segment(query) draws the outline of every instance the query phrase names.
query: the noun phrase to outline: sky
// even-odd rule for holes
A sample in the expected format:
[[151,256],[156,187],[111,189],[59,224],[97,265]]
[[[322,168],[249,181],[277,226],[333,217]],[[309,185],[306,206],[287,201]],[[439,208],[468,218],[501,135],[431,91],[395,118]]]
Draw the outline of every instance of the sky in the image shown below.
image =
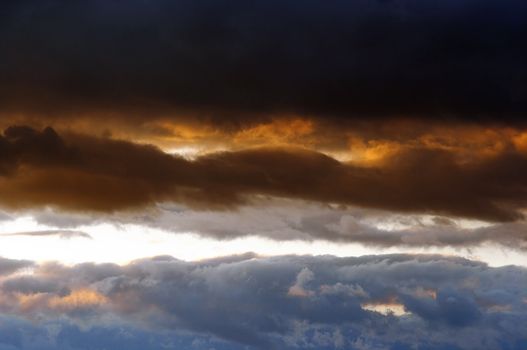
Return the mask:
[[253,0],[17,0],[0,2],[0,350],[106,350],[129,349],[226,350],[339,349],[362,350],[527,350],[527,24],[527,3],[523,0]]

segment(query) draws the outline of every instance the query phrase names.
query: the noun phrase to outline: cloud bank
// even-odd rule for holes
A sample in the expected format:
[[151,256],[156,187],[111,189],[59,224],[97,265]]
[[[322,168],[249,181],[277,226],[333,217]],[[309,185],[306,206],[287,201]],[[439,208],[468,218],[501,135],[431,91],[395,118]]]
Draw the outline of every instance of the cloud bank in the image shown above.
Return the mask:
[[254,237],[269,239],[278,244],[282,242],[299,242],[306,243],[318,241],[347,244],[356,243],[366,247],[382,249],[396,247],[408,249],[415,248],[439,248],[470,249],[474,247],[491,246],[511,249],[518,252],[525,251],[527,247],[526,225],[524,221],[499,223],[489,223],[471,220],[457,219],[442,216],[397,214],[380,210],[362,209],[355,207],[342,207],[310,202],[273,199],[275,200],[259,200],[249,206],[245,206],[232,210],[195,210],[179,205],[162,203],[141,211],[102,214],[98,213],[77,213],[48,210],[32,210],[19,212],[18,215],[29,217],[43,227],[34,235],[52,234],[63,234],[69,237],[81,237],[82,232],[102,224],[110,224],[117,230],[124,229],[131,225],[140,230],[157,229],[166,234],[170,233],[174,235],[192,233],[204,238],[216,240],[227,245],[235,239]]
[[[527,295],[523,287],[527,281],[527,270],[511,266],[491,268],[482,263],[452,257],[419,255],[386,255],[349,258],[294,256],[263,258],[248,254],[191,263],[179,261],[169,257],[161,257],[137,261],[125,266],[109,264],[84,264],[68,267],[57,264],[34,265],[32,275],[13,275],[13,264],[28,264],[4,260],[0,264],[10,266],[10,270],[2,269],[4,275],[1,287],[3,321],[0,327],[0,342],[4,348],[45,349],[89,349],[105,347],[122,347],[137,341],[145,349],[177,348],[190,349],[284,349],[307,348],[410,349],[416,344],[425,349],[522,349],[527,341],[522,325],[526,323]],[[31,334],[21,339],[21,333]]]
[[292,148],[261,148],[214,153],[191,160],[167,154],[154,147],[129,142],[78,135],[64,139],[51,128],[38,131],[28,127],[14,126],[5,130],[0,140],[0,190],[4,195],[0,201],[3,205],[18,208],[50,205],[75,210],[112,211],[151,205],[157,202],[172,201],[204,209],[227,209],[250,203],[253,196],[280,197],[374,208],[403,212],[444,214],[494,221],[514,221],[522,218],[526,200],[527,154],[517,149],[506,149],[496,155],[467,163],[460,162],[451,151],[437,149],[413,148],[402,150],[376,166],[365,166],[351,162],[342,162],[318,152]]
[[527,56],[525,45],[527,8],[522,0],[488,1],[465,0],[459,1],[423,2],[411,0],[377,1],[304,1],[301,6],[295,1],[232,1],[227,4],[210,1],[144,1],[110,2],[101,0],[88,2],[24,0],[3,2],[0,8],[1,23],[0,34],[4,54],[0,59],[2,108],[5,112],[78,114],[85,112],[106,111],[137,115],[162,115],[175,110],[191,111],[228,124],[246,120],[248,114],[289,113],[328,115],[344,118],[370,116],[430,116],[479,120],[505,117],[520,120],[527,108],[525,63]]

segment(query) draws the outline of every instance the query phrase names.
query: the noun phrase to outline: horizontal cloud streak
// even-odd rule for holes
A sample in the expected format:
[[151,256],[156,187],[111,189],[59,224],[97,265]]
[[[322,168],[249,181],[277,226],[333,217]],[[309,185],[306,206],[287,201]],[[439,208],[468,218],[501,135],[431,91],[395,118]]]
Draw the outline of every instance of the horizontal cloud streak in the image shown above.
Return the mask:
[[445,150],[413,148],[398,152],[381,164],[369,166],[340,162],[324,154],[306,150],[286,148],[263,148],[211,154],[191,160],[165,154],[156,148],[127,142],[76,135],[63,140],[51,127],[41,132],[27,127],[10,127],[0,139],[1,168],[0,191],[4,194],[0,202],[7,206],[22,207],[53,205],[68,209],[110,211],[143,206],[162,201],[174,201],[201,208],[231,208],[251,201],[251,196],[264,195],[353,205],[406,212],[435,213],[497,221],[512,221],[522,217],[520,209],[524,208],[527,200],[526,191],[527,155],[516,150],[506,150],[496,155],[464,164],[457,161],[454,155]]
[[396,247],[442,247],[469,248],[483,245],[487,243],[496,244],[519,251],[527,249],[527,228],[524,221],[509,223],[499,223],[489,224],[481,222],[452,219],[447,217],[423,215],[402,215],[377,210],[361,209],[354,207],[341,207],[302,201],[280,200],[256,200],[252,205],[226,211],[197,211],[178,205],[163,203],[138,213],[95,214],[91,213],[62,213],[50,210],[35,210],[24,212],[37,222],[48,227],[55,227],[58,232],[87,229],[102,222],[119,226],[132,224],[142,228],[153,228],[176,234],[190,232],[205,237],[220,240],[230,240],[246,237],[260,237],[278,241],[301,241],[308,242],[319,241],[351,243],[358,243],[366,246],[383,248]]
[[[521,348],[527,340],[523,331],[527,306],[525,287],[527,272],[524,268],[514,267],[490,268],[484,264],[463,259],[438,256],[389,255],[348,258],[293,256],[261,258],[249,254],[192,263],[188,263],[165,257],[137,261],[126,266],[84,264],[68,267],[55,264],[35,265],[33,276],[8,278],[1,286],[2,300],[0,307],[5,317],[30,320],[37,319],[45,324],[60,319],[55,325],[60,330],[50,339],[58,347],[68,339],[68,329],[82,326],[75,336],[86,341],[87,334],[103,330],[110,333],[120,326],[131,330],[130,338],[143,331],[155,339],[181,338],[194,334],[194,339],[209,339],[195,343],[197,349],[208,348],[210,340],[234,347],[244,345],[252,349],[268,349],[311,348],[332,349],[364,346],[370,348],[398,345],[403,348],[416,344],[432,349],[454,348],[472,349]],[[77,342],[77,349],[87,349],[96,342],[113,339],[117,345],[127,341],[114,336],[108,339]],[[386,310],[403,307],[404,313],[395,315]],[[6,342],[6,338],[0,331],[0,341]],[[153,341],[151,349],[161,348]]]
[[91,239],[91,236],[86,233],[80,231],[68,230],[42,230],[38,231],[26,231],[0,234],[0,237],[26,236],[34,237],[38,237],[57,236],[63,239],[80,238],[86,238]]

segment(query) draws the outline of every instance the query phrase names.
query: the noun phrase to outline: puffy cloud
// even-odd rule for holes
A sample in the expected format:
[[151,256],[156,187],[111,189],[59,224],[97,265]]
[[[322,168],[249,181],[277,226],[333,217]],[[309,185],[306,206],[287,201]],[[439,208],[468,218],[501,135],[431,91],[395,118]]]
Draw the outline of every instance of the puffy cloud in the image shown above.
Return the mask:
[[33,264],[31,261],[23,260],[14,260],[12,259],[0,258],[0,276],[7,275],[11,274],[19,270],[33,266]]
[[[60,347],[62,342],[70,340],[72,348],[87,349],[111,345],[121,347],[141,333],[153,340],[149,348],[158,349],[160,339],[179,339],[179,344],[191,338],[196,349],[205,349],[213,343],[221,350],[222,344],[228,348],[310,348],[333,349],[353,347],[374,348],[410,348],[417,345],[432,349],[455,348],[471,349],[520,348],[527,341],[522,326],[526,322],[527,296],[524,286],[527,281],[527,271],[523,268],[511,266],[491,268],[482,263],[453,257],[418,255],[386,255],[349,258],[294,256],[267,258],[245,255],[190,263],[164,257],[137,261],[125,266],[84,264],[68,267],[54,264],[36,265],[32,277],[11,277],[2,283],[2,312],[9,320],[2,327],[18,320],[35,320],[41,324],[41,332],[48,335],[48,348]],[[395,314],[371,305],[399,305],[405,312]],[[89,336],[100,332],[107,335],[97,339],[88,340]],[[165,344],[167,348],[183,348],[173,341]],[[43,288],[60,281],[62,288]],[[8,342],[10,338],[0,332],[0,342]],[[131,333],[126,337],[117,333],[116,329]],[[45,327],[54,324],[54,331]],[[25,337],[24,341],[39,340]]]

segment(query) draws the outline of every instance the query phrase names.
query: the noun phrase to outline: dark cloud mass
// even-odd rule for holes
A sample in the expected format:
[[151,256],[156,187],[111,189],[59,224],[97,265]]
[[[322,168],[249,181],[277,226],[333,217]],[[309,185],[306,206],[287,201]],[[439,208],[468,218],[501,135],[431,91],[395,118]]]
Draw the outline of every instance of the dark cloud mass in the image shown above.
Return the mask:
[[506,150],[495,156],[466,164],[459,163],[449,151],[418,148],[401,151],[382,164],[371,167],[341,162],[317,152],[290,148],[262,148],[231,152],[214,153],[191,160],[166,154],[154,147],[119,141],[75,135],[63,139],[53,129],[48,128],[41,132],[27,127],[10,127],[0,139],[0,146],[2,175],[0,179],[1,203],[16,208],[50,205],[76,210],[112,211],[144,206],[163,201],[173,201],[204,209],[230,208],[250,202],[252,197],[259,195],[282,197],[346,204],[406,212],[437,213],[495,221],[512,221],[522,218],[521,209],[525,207],[527,162],[525,154],[515,150]]
[[426,2],[413,0],[307,1],[282,0],[278,1],[154,1],[71,1],[26,0],[22,1],[3,1],[0,7],[0,93],[3,112],[75,114],[102,111],[149,117],[177,110],[201,112],[219,122],[246,121],[250,114],[291,112],[344,117],[381,116],[450,117],[476,120],[521,119],[527,110],[527,51],[523,40],[527,35],[527,6],[523,0],[451,0]]
[[438,256],[387,255],[350,258],[288,256],[271,258],[261,258],[249,254],[192,263],[181,262],[167,256],[138,261],[124,266],[83,264],[69,267],[53,264],[37,265],[32,276],[8,278],[1,284],[3,321],[0,326],[0,342],[4,348],[45,349],[75,349],[122,348],[131,343],[146,349],[174,348],[179,349],[410,349],[417,344],[424,349],[523,349],[527,340],[524,327],[527,308],[525,288],[527,273],[523,267],[490,268],[484,264],[463,259]]

